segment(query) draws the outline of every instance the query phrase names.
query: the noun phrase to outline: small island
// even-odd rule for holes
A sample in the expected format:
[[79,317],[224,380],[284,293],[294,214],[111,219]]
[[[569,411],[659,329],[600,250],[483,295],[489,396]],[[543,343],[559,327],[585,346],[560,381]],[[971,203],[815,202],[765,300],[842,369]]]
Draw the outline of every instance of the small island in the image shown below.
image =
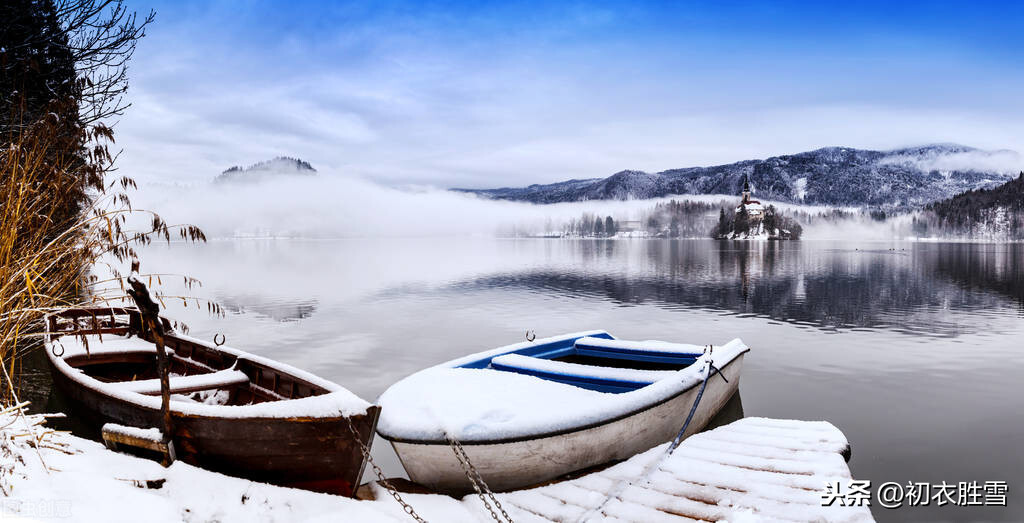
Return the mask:
[[711,237],[715,239],[757,239],[780,240],[799,240],[802,233],[802,226],[792,218],[784,216],[772,205],[765,206],[760,202],[753,199],[748,176],[745,173],[743,181],[742,198],[731,217],[724,208],[720,209],[719,221],[711,231]]
[[284,176],[315,176],[317,171],[310,163],[298,158],[279,156],[270,160],[264,161],[245,167],[236,165],[229,168],[216,177],[213,182],[217,184],[246,183],[256,183]]

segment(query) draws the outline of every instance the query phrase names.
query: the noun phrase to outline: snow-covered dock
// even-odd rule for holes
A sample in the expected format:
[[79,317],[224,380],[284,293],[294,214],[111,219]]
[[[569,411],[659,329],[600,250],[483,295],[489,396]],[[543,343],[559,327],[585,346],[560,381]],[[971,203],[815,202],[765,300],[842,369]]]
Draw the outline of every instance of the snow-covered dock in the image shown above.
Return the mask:
[[[867,507],[820,506],[827,482],[851,480],[843,455],[848,446],[844,435],[829,423],[746,418],[690,438],[657,466],[650,466],[666,454],[663,445],[614,466],[574,479],[531,489],[496,495],[513,520],[518,522],[635,521],[873,521]],[[364,501],[268,485],[221,475],[178,462],[165,469],[157,463],[106,450],[101,444],[44,428],[41,416],[21,417],[11,410],[0,412],[0,518],[13,515],[42,520],[71,517],[73,521],[137,521],[142,516],[153,522],[194,521],[250,522],[255,521],[412,521],[380,486],[372,486],[376,499]],[[492,520],[475,495],[459,499],[433,494],[402,494],[403,498],[428,522],[484,522]]]
[[661,446],[604,470],[575,479],[533,489],[502,494],[497,497],[516,521],[644,521],[648,522],[715,521],[838,521],[851,522],[874,521],[867,507],[821,506],[827,482],[839,481],[845,486],[852,478],[844,457],[849,448],[846,437],[830,423],[752,418],[745,418],[724,426],[689,437],[674,453],[655,466],[651,463],[665,457],[666,446]]

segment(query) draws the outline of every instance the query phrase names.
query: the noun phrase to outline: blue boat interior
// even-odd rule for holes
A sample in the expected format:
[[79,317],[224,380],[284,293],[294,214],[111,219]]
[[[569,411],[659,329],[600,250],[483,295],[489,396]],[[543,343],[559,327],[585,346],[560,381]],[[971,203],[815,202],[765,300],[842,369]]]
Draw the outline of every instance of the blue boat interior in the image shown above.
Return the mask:
[[[519,365],[505,361],[497,362],[492,360],[502,354],[496,354],[460,365],[461,368],[491,369],[500,371],[519,373],[600,392],[621,393],[633,391],[653,383],[655,378],[646,379],[637,377],[633,379],[613,378],[600,370],[611,368],[656,371],[676,371],[690,366],[700,357],[702,353],[687,353],[634,347],[636,342],[630,342],[630,346],[617,346],[605,343],[589,343],[582,337],[567,337],[547,342],[534,344],[504,354],[516,354],[528,357],[575,365],[560,366],[548,364],[539,369],[529,365]],[[585,336],[591,338],[615,340],[611,335],[604,332]]]

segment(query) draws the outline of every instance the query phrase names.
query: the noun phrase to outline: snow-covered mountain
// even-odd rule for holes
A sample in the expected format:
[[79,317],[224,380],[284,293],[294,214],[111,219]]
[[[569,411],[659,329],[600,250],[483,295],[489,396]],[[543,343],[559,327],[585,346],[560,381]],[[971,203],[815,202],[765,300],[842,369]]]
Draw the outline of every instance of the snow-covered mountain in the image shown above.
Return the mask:
[[292,175],[309,176],[315,175],[317,171],[307,162],[300,159],[288,157],[277,157],[270,160],[257,163],[247,167],[233,166],[223,172],[214,179],[214,183],[247,183],[256,182],[275,177]]
[[673,169],[655,173],[627,170],[602,179],[571,180],[552,184],[513,188],[485,189],[452,189],[496,199],[549,203],[575,201],[617,199],[643,199],[682,194],[739,194],[744,174],[748,176],[756,197],[781,202],[844,206],[890,206],[913,207],[949,197],[968,190],[992,187],[1008,181],[1024,164],[1024,159],[1014,151],[986,151],[955,144],[935,144],[887,151],[862,150],[845,147],[829,147],[807,152],[716,166]]

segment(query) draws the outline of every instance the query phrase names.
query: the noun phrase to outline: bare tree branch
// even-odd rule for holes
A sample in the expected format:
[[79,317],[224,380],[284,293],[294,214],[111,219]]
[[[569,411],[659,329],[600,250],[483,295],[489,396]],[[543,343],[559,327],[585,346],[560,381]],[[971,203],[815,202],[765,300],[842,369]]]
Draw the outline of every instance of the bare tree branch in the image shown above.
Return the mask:
[[121,114],[130,106],[124,96],[128,88],[128,63],[135,51],[138,40],[145,36],[146,27],[155,19],[155,12],[151,11],[143,18],[126,8],[122,0],[55,0],[58,23],[67,36],[67,46],[73,57],[82,94],[80,109],[81,124],[87,125]]

